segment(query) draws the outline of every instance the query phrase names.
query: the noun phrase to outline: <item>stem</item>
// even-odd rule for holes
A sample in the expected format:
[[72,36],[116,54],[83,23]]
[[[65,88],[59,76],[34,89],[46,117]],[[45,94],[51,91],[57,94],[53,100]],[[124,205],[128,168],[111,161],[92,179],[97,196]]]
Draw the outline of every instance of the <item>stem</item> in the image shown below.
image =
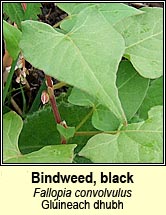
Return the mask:
[[47,86],[51,87],[52,89],[53,85],[53,84],[50,76],[46,75],[45,76],[47,84]]
[[19,115],[22,116],[23,112],[22,114],[22,111],[17,104],[13,98],[12,96],[11,99],[11,103],[14,108]]
[[100,131],[79,131],[81,132],[77,132],[76,131],[75,136],[94,136],[94,135],[102,133],[107,134],[116,134],[119,132],[117,131],[110,131],[106,132]]
[[15,67],[17,63],[18,58],[19,56],[15,59],[17,60],[14,60],[11,66],[10,72],[9,72],[6,84],[5,85],[3,92],[3,106],[5,101],[10,85],[12,80],[12,79],[15,69]]
[[26,3],[21,3],[23,10],[25,11],[27,6]]
[[53,28],[57,28],[61,23],[63,20],[60,21],[54,25],[53,24]]
[[[45,76],[47,83],[48,89],[47,87],[48,92],[51,105],[55,119],[57,123],[57,124],[61,124],[62,122],[60,114],[57,106],[55,97],[54,92],[53,84],[50,76],[46,75]],[[62,144],[66,144],[67,143],[66,139],[62,136],[61,137],[61,142]]]
[[53,89],[52,88],[48,86],[48,92],[50,100],[51,105],[55,119],[58,124],[60,124],[62,120],[61,119],[57,106],[55,98]]
[[76,126],[76,131],[80,129],[79,128],[83,127],[82,126],[89,118],[93,113],[94,112],[94,108],[93,107],[90,111],[83,119],[79,124],[79,125]]
[[57,106],[55,97],[53,88],[53,84],[50,76],[46,75],[45,75],[47,83],[48,88],[48,92],[50,100],[51,105],[55,119],[58,124],[60,124],[62,120],[61,119],[58,108]]
[[44,80],[40,88],[39,89],[37,94],[30,109],[28,113],[29,113],[29,114],[34,112],[37,111],[40,105],[41,101],[41,97],[42,91],[46,89],[46,84]]
[[23,109],[22,114],[24,117],[26,110],[26,100],[23,88],[21,84],[20,85],[21,91],[23,103]]

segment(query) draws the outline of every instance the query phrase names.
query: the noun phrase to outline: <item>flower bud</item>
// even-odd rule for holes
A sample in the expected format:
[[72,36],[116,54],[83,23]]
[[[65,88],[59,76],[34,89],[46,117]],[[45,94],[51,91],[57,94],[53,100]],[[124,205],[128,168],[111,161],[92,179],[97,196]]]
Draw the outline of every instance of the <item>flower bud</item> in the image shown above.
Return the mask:
[[49,102],[49,96],[47,92],[45,91],[43,91],[41,96],[41,100],[43,104],[45,104]]

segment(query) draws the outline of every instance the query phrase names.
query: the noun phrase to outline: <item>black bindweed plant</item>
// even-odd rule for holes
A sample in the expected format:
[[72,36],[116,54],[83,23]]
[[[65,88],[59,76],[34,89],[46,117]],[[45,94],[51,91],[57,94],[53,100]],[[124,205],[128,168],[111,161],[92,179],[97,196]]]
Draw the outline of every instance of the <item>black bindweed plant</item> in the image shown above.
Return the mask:
[[[163,78],[163,9],[143,7],[139,10],[121,3],[59,3],[55,5],[69,15],[54,27],[38,21],[37,16],[40,12],[41,3],[26,3],[23,8],[21,3],[4,3],[3,12],[8,15],[10,19],[17,24],[17,29],[4,20],[3,30],[7,50],[15,61],[21,51],[25,60],[35,67],[43,71],[47,78],[47,88],[51,103],[37,110],[27,113],[24,120],[12,110],[3,115],[3,162],[8,163],[125,163],[163,163],[162,119],[163,106]],[[60,81],[59,86],[68,86],[68,91],[55,98],[54,93],[55,86],[48,84],[52,77]],[[7,94],[5,85],[4,102]],[[55,115],[57,120],[53,120]]]

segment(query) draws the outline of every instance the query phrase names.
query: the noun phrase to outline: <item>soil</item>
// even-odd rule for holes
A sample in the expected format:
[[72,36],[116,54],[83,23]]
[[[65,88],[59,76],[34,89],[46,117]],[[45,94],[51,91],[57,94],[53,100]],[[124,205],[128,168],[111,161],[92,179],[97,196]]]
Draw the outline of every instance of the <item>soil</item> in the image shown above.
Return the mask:
[[162,7],[162,9],[164,5],[163,2],[153,2],[149,3],[147,2],[143,2],[141,3],[125,3],[127,4],[134,7],[138,9],[142,7]]
[[[28,71],[27,80],[30,86],[30,91],[28,91],[24,90],[25,95],[27,104],[27,107],[30,108],[37,94],[40,87],[43,82],[45,77],[44,72],[33,67],[32,66],[32,65],[27,62],[25,62],[25,67],[26,67]],[[41,9],[42,14],[38,15],[39,19],[39,21],[46,23],[52,26],[64,19],[67,15],[64,11],[60,10],[54,3],[41,3],[42,6]],[[159,2],[152,3],[148,3],[144,2],[146,3],[124,3],[126,4],[136,8],[147,7],[163,7],[163,3]],[[22,95],[20,91],[16,92],[12,94],[12,96],[19,107],[22,109],[23,107]],[[12,82],[12,88],[18,89],[21,85],[16,82],[16,75],[14,75]],[[62,87],[61,89],[57,90],[56,89],[55,95],[57,96],[63,92],[67,92],[67,87]],[[59,82],[53,78],[53,82],[55,83]],[[13,105],[9,105],[11,106],[9,107],[13,109]],[[4,52],[4,47],[3,50]]]
[[55,5],[54,3],[41,3],[42,5],[42,9],[41,7],[42,14],[38,16],[41,21],[45,23],[50,24],[52,26],[53,26],[57,23],[64,19],[67,15],[67,14],[56,6]]

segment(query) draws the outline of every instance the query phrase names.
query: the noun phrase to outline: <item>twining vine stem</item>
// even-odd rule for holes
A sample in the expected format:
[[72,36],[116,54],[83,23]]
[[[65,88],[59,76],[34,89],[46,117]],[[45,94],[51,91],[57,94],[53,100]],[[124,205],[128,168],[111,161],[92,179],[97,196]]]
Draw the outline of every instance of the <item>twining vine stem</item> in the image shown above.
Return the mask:
[[[66,127],[62,121],[61,118],[57,105],[56,100],[54,93],[54,89],[52,81],[50,76],[46,75],[45,76],[48,88],[47,86],[47,88],[48,92],[51,105],[55,119],[57,123],[57,124],[61,124],[62,125],[66,128]],[[62,144],[66,144],[67,143],[65,138],[63,137],[61,137],[61,142]]]

